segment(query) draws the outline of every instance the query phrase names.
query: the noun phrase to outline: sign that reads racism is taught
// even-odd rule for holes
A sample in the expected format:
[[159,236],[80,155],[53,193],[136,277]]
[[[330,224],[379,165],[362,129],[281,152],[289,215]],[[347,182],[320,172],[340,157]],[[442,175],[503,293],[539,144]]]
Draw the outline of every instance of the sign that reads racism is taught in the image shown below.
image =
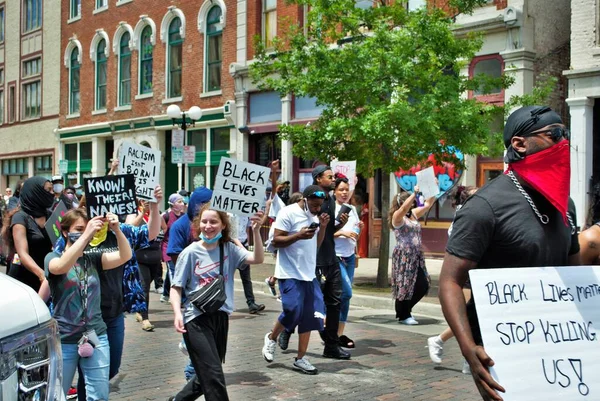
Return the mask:
[[137,207],[135,189],[135,178],[131,173],[124,175],[113,175],[101,177],[88,178],[84,180],[84,187],[88,217],[104,216],[108,212],[120,215],[135,214],[137,211]]
[[161,155],[161,151],[156,151],[150,148],[127,142],[122,144],[119,154],[119,174],[133,174],[135,177],[135,190],[138,197],[155,202],[157,201],[153,194],[156,186],[159,182]]
[[269,182],[270,170],[269,168],[228,158],[221,158],[216,178],[215,187],[211,201],[211,208],[227,212],[238,215],[245,215],[250,216],[262,209],[265,204],[265,192]]
[[495,363],[490,371],[495,380],[505,388],[506,392],[500,395],[507,401],[532,400],[555,401],[600,400],[600,348],[599,344],[600,324],[600,266],[575,266],[570,267],[483,269],[470,271],[470,278],[485,350]]

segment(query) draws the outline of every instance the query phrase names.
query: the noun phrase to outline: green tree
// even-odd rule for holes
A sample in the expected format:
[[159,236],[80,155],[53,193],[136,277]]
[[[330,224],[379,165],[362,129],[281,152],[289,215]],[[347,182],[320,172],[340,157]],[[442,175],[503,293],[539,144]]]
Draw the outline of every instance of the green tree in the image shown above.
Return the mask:
[[[291,23],[284,35],[274,41],[274,51],[268,52],[260,40],[256,38],[257,60],[251,67],[252,78],[264,89],[274,90],[280,93],[314,97],[324,109],[317,121],[309,125],[287,125],[279,127],[282,137],[293,141],[293,153],[304,158],[328,161],[335,157],[341,160],[357,160],[357,172],[371,177],[378,168],[382,171],[382,215],[384,220],[381,239],[377,285],[383,287],[388,285],[389,230],[385,224],[389,207],[389,174],[421,163],[432,153],[438,160],[454,153],[455,148],[468,155],[487,154],[490,138],[489,124],[494,113],[500,112],[495,107],[463,96],[467,91],[477,88],[507,87],[512,81],[506,76],[494,80],[481,76],[470,79],[459,73],[481,47],[482,41],[479,36],[457,37],[453,32],[453,15],[440,9],[423,9],[409,13],[401,2],[382,2],[366,9],[357,8],[355,0],[295,0],[294,4],[309,5],[306,27]],[[471,12],[474,7],[484,4],[486,0],[455,0],[450,2],[454,12]]]

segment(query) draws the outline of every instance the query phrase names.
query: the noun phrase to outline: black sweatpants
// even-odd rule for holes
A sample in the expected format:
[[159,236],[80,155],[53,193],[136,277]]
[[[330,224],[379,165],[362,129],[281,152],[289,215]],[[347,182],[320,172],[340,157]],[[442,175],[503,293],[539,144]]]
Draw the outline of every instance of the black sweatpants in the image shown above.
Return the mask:
[[186,331],[183,335],[189,355],[195,370],[196,374],[176,396],[174,401],[193,401],[204,395],[206,401],[229,401],[222,365],[225,359],[229,321],[227,313],[220,311],[201,315],[185,325]]
[[325,282],[322,287],[325,306],[326,306],[326,319],[323,337],[326,347],[337,347],[339,344],[338,332],[341,306],[342,284],[342,280],[339,263],[329,265],[318,265],[316,270],[321,272],[325,277]]
[[413,294],[412,299],[400,301],[396,300],[395,302],[396,316],[399,320],[403,320],[411,317],[412,309],[427,293],[429,289],[429,284],[423,270],[419,268],[417,273],[417,277]]

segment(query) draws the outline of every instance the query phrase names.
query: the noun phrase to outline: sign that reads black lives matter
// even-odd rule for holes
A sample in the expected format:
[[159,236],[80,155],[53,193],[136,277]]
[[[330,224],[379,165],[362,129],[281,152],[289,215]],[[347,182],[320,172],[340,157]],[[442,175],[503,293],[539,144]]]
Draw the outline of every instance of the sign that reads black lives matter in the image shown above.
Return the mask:
[[263,208],[266,201],[265,196],[265,192],[269,182],[270,170],[269,168],[228,158],[221,158],[211,202],[211,208],[227,212],[238,215],[243,215],[250,216]]
[[84,187],[88,217],[103,216],[109,212],[118,215],[136,214],[137,210],[135,187],[135,178],[132,173],[124,175],[114,175],[99,177],[88,178],[84,180]]

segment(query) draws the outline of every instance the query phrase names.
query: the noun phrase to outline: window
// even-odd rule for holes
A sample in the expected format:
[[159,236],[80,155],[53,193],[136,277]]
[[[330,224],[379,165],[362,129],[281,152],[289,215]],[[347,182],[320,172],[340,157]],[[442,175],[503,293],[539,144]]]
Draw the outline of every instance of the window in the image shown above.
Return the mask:
[[9,87],[9,100],[8,106],[9,108],[8,113],[9,123],[11,123],[15,122],[16,114],[16,95],[15,86],[14,84],[10,86]]
[[23,13],[25,21],[24,22],[24,32],[28,32],[32,31],[41,27],[42,23],[42,0],[23,0],[24,4],[24,8]]
[[119,61],[119,106],[130,105],[131,103],[131,52],[129,44],[131,38],[130,33],[126,32],[122,34],[120,42]]
[[230,147],[230,128],[217,128],[211,130],[212,137],[211,140],[211,151],[218,151],[223,150],[228,151]]
[[5,9],[6,8],[2,7],[0,9],[0,42],[4,42],[5,36]]
[[99,9],[108,7],[108,0],[96,0],[96,9]]
[[4,124],[4,109],[5,111],[4,102],[4,90],[0,90],[0,125]]
[[273,40],[277,33],[277,15],[276,10],[277,4],[277,0],[263,0],[263,40],[266,48],[272,48],[273,44]]
[[190,146],[195,146],[196,152],[206,152],[207,147],[206,144],[206,130],[192,130],[188,132],[188,140],[187,144]]
[[178,97],[182,94],[181,88],[182,70],[182,43],[183,41],[180,34],[181,22],[180,18],[174,18],[169,25],[168,35],[168,89],[167,93],[169,98]]
[[81,13],[81,0],[70,0],[70,17],[71,19],[75,18],[80,17]]
[[34,158],[34,175],[44,176],[49,177],[52,175],[52,156],[38,156]]
[[35,76],[40,75],[41,71],[41,58],[36,58],[24,62],[23,65],[22,78],[24,79]]
[[[469,70],[469,77],[472,78],[478,75],[484,74],[492,78],[498,78],[502,76],[504,68],[504,63],[502,57],[496,54],[477,57],[472,61]],[[487,88],[489,92],[484,94],[484,89],[481,87],[469,93],[469,97],[475,97],[481,101],[491,103],[504,103],[504,91],[501,87],[491,88]]]
[[101,39],[97,46],[96,57],[96,106],[95,110],[101,110],[106,108],[106,96],[107,74],[107,61],[105,52],[106,48],[106,39]]
[[414,11],[427,6],[426,1],[427,0],[409,0],[408,3],[408,10],[410,11]]
[[41,58],[37,58],[28,60],[23,62],[22,75],[23,82],[22,103],[22,119],[28,119],[40,117],[41,113],[41,80],[39,79],[41,76]]
[[216,6],[209,11],[207,19],[206,39],[207,47],[207,64],[206,68],[207,72],[206,81],[206,91],[215,91],[221,89],[221,75],[222,53],[222,30],[221,21],[222,11],[220,7]]
[[281,121],[282,112],[281,95],[277,92],[271,91],[273,92],[267,92],[251,93],[249,96],[249,123],[260,123]]
[[139,93],[142,94],[152,93],[153,91],[152,81],[153,71],[153,46],[151,41],[152,29],[150,25],[147,25],[142,31],[140,43],[140,70],[139,77],[140,75]]
[[79,50],[76,46],[71,53],[70,61],[70,65],[69,90],[70,91],[69,98],[69,114],[74,114],[80,112],[80,64],[78,60],[79,56]]

